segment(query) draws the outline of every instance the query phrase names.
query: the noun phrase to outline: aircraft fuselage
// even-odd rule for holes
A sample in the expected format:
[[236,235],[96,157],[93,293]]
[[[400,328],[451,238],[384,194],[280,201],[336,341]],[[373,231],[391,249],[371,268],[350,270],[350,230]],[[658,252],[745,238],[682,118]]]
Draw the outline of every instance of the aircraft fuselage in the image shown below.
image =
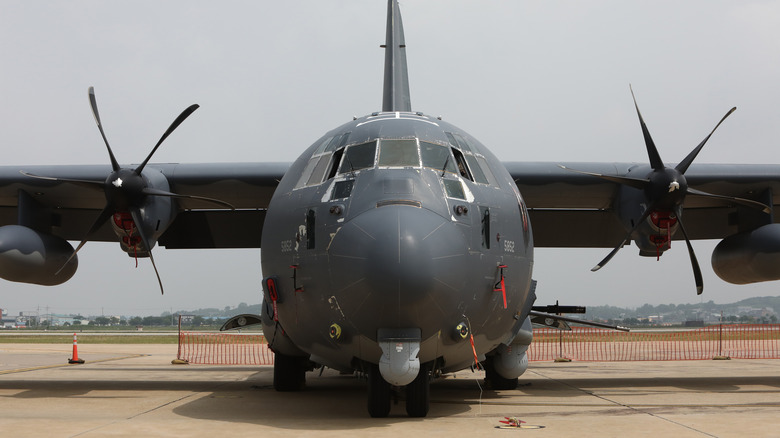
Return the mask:
[[345,371],[380,362],[382,340],[419,336],[419,361],[441,371],[463,369],[502,343],[508,343],[519,330],[534,300],[531,285],[533,246],[526,208],[513,180],[497,159],[479,142],[454,126],[419,113],[385,112],[359,118],[328,133],[306,150],[283,177],[270,203],[263,230],[262,243],[265,306],[262,318],[267,339],[277,353],[293,356],[308,356],[314,362]]

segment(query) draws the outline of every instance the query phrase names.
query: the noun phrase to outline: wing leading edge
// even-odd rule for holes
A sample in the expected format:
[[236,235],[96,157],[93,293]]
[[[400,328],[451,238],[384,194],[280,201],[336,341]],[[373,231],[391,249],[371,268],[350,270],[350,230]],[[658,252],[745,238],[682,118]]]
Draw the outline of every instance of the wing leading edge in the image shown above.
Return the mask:
[[[619,199],[620,185],[593,176],[562,169],[561,164],[568,168],[609,175],[630,176],[649,171],[649,166],[635,163],[604,163],[504,162],[505,166],[513,177],[528,206],[534,233],[534,245],[540,247],[614,247],[624,238],[625,231],[621,224]],[[685,175],[690,186],[703,191],[729,196],[756,199],[771,205],[775,214],[780,204],[780,165],[693,164]],[[754,215],[743,206],[716,199],[691,196],[686,202],[684,212],[688,234],[691,239],[720,239],[754,227]],[[682,236],[675,235],[674,239],[682,240]]]
[[[171,190],[181,195],[205,197],[222,200],[236,207],[235,211],[196,199],[179,199],[175,200],[178,213],[158,241],[161,245],[170,248],[259,248],[264,212],[279,181],[289,167],[289,163],[203,163],[199,164],[149,164],[146,170],[161,174],[168,181]],[[0,225],[26,224],[32,228],[68,240],[81,240],[90,225],[100,213],[106,201],[100,186],[95,188],[70,182],[36,179],[20,172],[71,180],[104,181],[111,170],[110,166],[77,165],[73,166],[0,166]],[[89,239],[97,241],[117,241],[116,237],[109,224],[105,224]],[[20,203],[35,204],[32,215],[21,214]]]

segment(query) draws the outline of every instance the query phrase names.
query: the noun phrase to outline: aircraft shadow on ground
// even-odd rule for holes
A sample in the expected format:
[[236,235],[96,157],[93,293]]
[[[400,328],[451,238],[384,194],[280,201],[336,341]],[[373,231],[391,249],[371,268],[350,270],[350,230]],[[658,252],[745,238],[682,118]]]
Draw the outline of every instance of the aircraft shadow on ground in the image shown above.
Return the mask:
[[[144,397],[139,391],[177,391],[194,394],[185,398],[173,410],[174,414],[189,418],[264,425],[281,429],[306,430],[315,427],[320,430],[360,429],[386,426],[397,422],[420,421],[406,415],[403,391],[397,395],[388,418],[381,419],[369,418],[366,407],[367,385],[364,379],[328,371],[322,377],[315,373],[307,373],[307,388],[300,392],[276,392],[273,388],[273,368],[209,366],[160,368],[151,367],[94,368],[69,368],[70,378],[58,380],[55,386],[49,380],[0,380],[0,389],[20,390],[14,394],[0,397],[5,399],[66,398],[90,397],[110,399]],[[725,393],[736,392],[743,394],[754,391],[743,387],[760,385],[780,389],[780,376],[631,377],[627,378],[574,376],[563,378],[547,378],[540,374],[520,377],[520,388],[514,391],[494,391],[484,388],[483,373],[461,374],[434,381],[431,386],[431,407],[428,417],[446,417],[476,414],[480,403],[517,405],[531,402],[539,396],[564,398],[579,397],[585,392],[642,395],[662,392],[669,388]],[[136,372],[140,378],[125,380],[107,374],[125,370]],[[240,376],[247,371],[256,371],[247,377]],[[234,378],[227,375],[233,372],[239,372]],[[204,373],[213,374],[214,378],[204,377]]]
[[[393,423],[424,420],[407,416],[403,391],[395,395],[390,414],[387,418],[369,418],[366,405],[367,383],[360,377],[333,374],[320,377],[315,373],[308,373],[306,390],[299,392],[278,392],[273,389],[271,372],[260,372],[252,376],[240,385],[224,386],[210,394],[174,408],[176,414],[191,418],[259,424],[282,429],[305,430],[311,429],[328,430],[360,429],[385,426]],[[428,417],[446,417],[467,413],[471,410],[470,406],[479,402],[482,376],[478,374],[479,386],[474,379],[438,379],[431,384],[431,404]],[[482,399],[496,400],[504,397],[495,392],[482,390]]]

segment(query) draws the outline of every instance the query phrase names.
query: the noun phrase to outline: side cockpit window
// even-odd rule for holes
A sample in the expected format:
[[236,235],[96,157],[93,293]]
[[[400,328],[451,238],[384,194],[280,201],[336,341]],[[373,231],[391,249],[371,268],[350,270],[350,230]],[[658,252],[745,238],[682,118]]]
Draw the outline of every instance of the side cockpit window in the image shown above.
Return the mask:
[[420,150],[423,167],[429,168],[440,171],[442,173],[448,172],[453,173],[457,172],[455,161],[450,152],[449,148],[437,144],[420,141]]
[[327,154],[319,157],[315,159],[310,160],[310,163],[316,160],[316,164],[313,169],[311,175],[307,181],[306,186],[315,185],[321,183],[326,169],[331,157]]
[[446,135],[452,147],[453,154],[455,158],[459,173],[464,178],[477,183],[495,186],[498,185],[496,180],[485,157],[480,152],[476,145],[471,143],[463,136],[455,133],[445,132]]
[[344,146],[347,142],[351,133],[345,133],[323,138],[319,143],[300,176],[294,188],[296,189],[321,184],[325,179],[328,169],[333,168],[333,161],[339,159],[338,150],[343,150]]

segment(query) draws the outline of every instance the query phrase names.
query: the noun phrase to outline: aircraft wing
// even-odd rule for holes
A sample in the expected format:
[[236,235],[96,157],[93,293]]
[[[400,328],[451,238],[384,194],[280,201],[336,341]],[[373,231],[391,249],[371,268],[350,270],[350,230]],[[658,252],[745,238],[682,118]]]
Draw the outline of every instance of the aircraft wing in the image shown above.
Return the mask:
[[[505,166],[515,181],[527,204],[534,234],[534,246],[542,247],[613,247],[619,244],[626,235],[626,230],[622,227],[615,204],[620,188],[619,184],[590,175],[569,170],[560,167],[598,174],[624,176],[632,169],[642,165],[635,163],[600,163],[504,162]],[[691,188],[720,195],[755,199],[758,194],[770,193],[773,212],[777,213],[780,202],[780,165],[693,164],[685,175]],[[740,222],[736,214],[740,206],[720,200],[696,196],[687,196],[684,206],[685,225],[690,239],[721,239],[741,231]],[[674,239],[684,239],[678,233]]]
[[[160,237],[159,244],[168,248],[246,248],[259,247],[264,215],[277,184],[291,163],[204,163],[200,164],[150,164],[144,172],[159,172],[167,179],[171,192],[181,195],[213,198],[233,205],[235,210],[197,199],[180,198],[175,201],[180,211],[168,228]],[[104,181],[111,172],[111,166],[97,165],[64,165],[60,166],[0,166],[0,226],[20,223],[18,215],[21,192],[27,193],[36,205],[35,211],[47,217],[37,219],[44,223],[43,227],[51,226],[51,234],[69,240],[78,241],[84,238],[107,202],[101,185],[81,184],[62,180]],[[90,240],[115,242],[117,238],[107,222],[91,236]],[[45,177],[49,179],[33,178],[29,174]],[[25,218],[26,223],[33,219]]]
[[[232,211],[195,199],[177,199],[180,212],[158,242],[166,248],[242,248],[259,247],[265,210],[278,183],[291,163],[198,163],[193,164],[150,164],[149,168],[164,174],[174,193],[219,199],[235,206],[237,210]],[[560,167],[607,175],[625,175],[638,163],[601,163],[505,162],[505,166],[515,181],[527,204],[534,232],[534,245],[540,247],[613,247],[626,236],[614,206],[619,185],[593,176],[564,169]],[[74,165],[70,166],[0,166],[0,226],[18,223],[19,190],[25,191],[54,215],[52,234],[73,241],[81,240],[106,203],[102,189],[65,182],[42,180],[26,176],[20,172],[57,178],[102,181],[110,172],[110,167],[102,165]],[[722,195],[745,197],[771,189],[775,210],[780,203],[780,167],[773,165],[696,164],[685,174],[692,188]],[[685,217],[690,239],[717,239],[736,233],[739,228],[733,217],[738,207],[718,200],[691,196],[685,202]],[[115,241],[116,237],[106,224],[90,240]]]

